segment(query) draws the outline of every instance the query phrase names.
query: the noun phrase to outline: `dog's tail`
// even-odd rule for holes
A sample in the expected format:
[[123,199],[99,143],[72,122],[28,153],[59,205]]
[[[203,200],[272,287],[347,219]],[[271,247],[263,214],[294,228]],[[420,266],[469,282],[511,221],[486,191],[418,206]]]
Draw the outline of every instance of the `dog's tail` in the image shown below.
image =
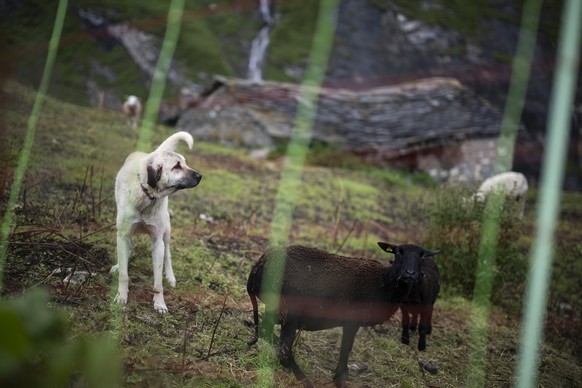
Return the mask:
[[183,131],[174,134],[167,138],[164,142],[160,144],[156,151],[169,151],[174,152],[179,142],[183,141],[187,143],[189,148],[191,149],[193,145],[193,138],[190,133]]

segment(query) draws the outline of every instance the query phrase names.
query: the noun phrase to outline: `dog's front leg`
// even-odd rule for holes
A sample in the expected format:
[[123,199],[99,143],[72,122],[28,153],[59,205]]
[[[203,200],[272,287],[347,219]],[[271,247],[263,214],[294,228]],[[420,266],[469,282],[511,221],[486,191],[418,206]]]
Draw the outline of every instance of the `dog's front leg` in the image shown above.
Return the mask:
[[176,286],[176,281],[173,270],[172,265],[170,249],[170,231],[167,231],[164,235],[163,239],[164,243],[164,268],[165,276],[169,284],[172,288]]
[[157,237],[153,239],[152,260],[154,276],[154,284],[153,288],[154,294],[153,301],[154,299],[154,309],[161,314],[167,313],[168,309],[167,308],[164,300],[162,279],[164,258],[164,243],[162,237]]
[[128,284],[129,280],[128,273],[128,264],[131,248],[131,239],[130,234],[118,231],[117,236],[117,252],[118,264],[112,268],[111,273],[118,269],[118,292],[115,298],[114,302],[121,304],[126,304],[128,297]]

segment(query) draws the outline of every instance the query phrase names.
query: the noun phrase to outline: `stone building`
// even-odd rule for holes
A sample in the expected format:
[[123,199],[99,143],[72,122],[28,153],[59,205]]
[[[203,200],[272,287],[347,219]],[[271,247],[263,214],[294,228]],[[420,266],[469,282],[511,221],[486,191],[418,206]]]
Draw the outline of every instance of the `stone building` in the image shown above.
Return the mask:
[[[471,183],[479,181],[491,175],[496,158],[497,140],[500,131],[501,115],[494,107],[454,79],[446,78],[430,78],[416,81],[355,91],[335,88],[320,88],[311,139],[345,149],[376,165],[389,165],[426,172],[439,182],[458,181]],[[178,129],[190,131],[197,138],[234,146],[257,148],[274,147],[277,141],[289,139],[294,126],[298,106],[302,101],[300,85],[271,82],[254,82],[236,79],[215,78],[213,85],[189,104],[186,98],[182,103],[183,110],[177,123]]]

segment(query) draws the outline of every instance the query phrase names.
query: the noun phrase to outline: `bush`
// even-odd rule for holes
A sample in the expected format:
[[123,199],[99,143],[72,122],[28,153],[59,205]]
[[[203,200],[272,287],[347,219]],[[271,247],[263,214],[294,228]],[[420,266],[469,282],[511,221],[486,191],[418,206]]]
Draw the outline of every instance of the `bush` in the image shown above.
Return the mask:
[[118,378],[118,360],[109,341],[80,336],[70,339],[69,326],[63,314],[48,308],[49,298],[47,293],[38,289],[34,289],[19,297],[2,301],[0,307],[0,385],[5,387],[20,386],[48,387],[77,385],[93,387],[106,386],[113,386]]
[[[473,297],[477,275],[479,253],[481,246],[485,205],[467,200],[471,194],[468,190],[458,186],[449,186],[437,190],[434,199],[428,206],[430,220],[423,245],[434,247],[441,250],[442,256],[437,260],[441,274],[443,292],[450,295],[458,295],[469,298]],[[522,292],[527,273],[529,238],[523,234],[523,221],[518,218],[520,208],[514,201],[507,201],[499,217],[499,229],[493,274],[491,302],[509,308],[519,308],[520,298],[511,297]]]

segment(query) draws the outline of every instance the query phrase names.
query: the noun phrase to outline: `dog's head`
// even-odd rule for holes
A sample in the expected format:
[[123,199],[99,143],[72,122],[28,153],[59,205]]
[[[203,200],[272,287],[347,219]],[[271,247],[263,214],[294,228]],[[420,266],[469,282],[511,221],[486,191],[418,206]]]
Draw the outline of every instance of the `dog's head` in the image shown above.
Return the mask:
[[156,190],[158,196],[164,196],[169,195],[178,190],[196,187],[202,178],[200,173],[192,169],[187,165],[184,157],[178,153],[166,151],[159,151],[151,154],[146,158],[147,180],[147,185]]

